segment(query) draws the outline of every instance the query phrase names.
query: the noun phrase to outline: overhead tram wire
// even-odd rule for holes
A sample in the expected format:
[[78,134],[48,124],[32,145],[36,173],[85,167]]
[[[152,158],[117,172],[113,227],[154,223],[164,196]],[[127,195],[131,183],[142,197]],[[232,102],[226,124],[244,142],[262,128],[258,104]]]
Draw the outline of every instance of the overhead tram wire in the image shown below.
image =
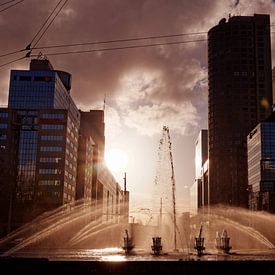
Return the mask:
[[1,10],[0,9],[0,13],[9,9],[12,7],[17,5],[26,0],[21,0],[17,2],[8,6],[9,7],[6,7]]
[[[46,28],[39,37],[37,41],[35,42],[34,47],[37,45],[44,35],[51,25],[55,19],[59,14],[68,1],[69,0],[65,0],[65,1],[59,9],[55,16],[52,19]],[[59,2],[60,4],[60,1]]]
[[[110,40],[94,42],[77,43],[71,44],[65,44],[55,45],[36,47],[34,47],[31,49],[36,50],[67,47],[80,46],[102,44],[124,42],[138,41],[152,39],[164,38],[168,38],[192,35],[202,35],[208,33],[205,31],[201,32],[185,33],[168,35],[150,36],[146,37],[130,38],[114,40]],[[59,53],[50,53],[47,55],[58,55],[71,54],[78,53],[93,52],[106,51],[120,49],[134,48],[150,46],[156,46],[174,44],[181,44],[194,42],[207,41],[205,40],[192,40],[188,41],[172,42],[163,43],[159,43],[152,45],[145,45],[133,46],[119,47],[103,49],[98,49],[82,51]],[[25,51],[28,49],[21,49],[15,51],[0,55],[0,58],[4,57]],[[37,55],[29,55],[33,57]],[[275,33],[275,32],[271,32],[272,34]],[[274,26],[275,28],[275,23]]]
[[22,60],[26,58],[26,56],[23,56],[23,57],[15,59],[11,61],[1,64],[0,63],[0,68],[5,66],[16,62]]
[[4,54],[0,55],[0,59],[2,57],[4,57],[15,54],[25,51],[27,50],[25,49],[20,49],[22,50],[18,50]]
[[55,7],[46,19],[45,21],[35,35],[29,44],[26,48],[26,49],[30,49],[31,47],[31,45],[34,41],[45,26],[48,22],[58,7],[63,0],[60,0],[56,5]]
[[[131,49],[138,48],[152,47],[156,46],[173,45],[184,44],[188,43],[203,42],[207,41],[207,39],[201,39],[199,40],[189,40],[173,42],[160,43],[148,44],[138,45],[126,46],[107,48],[96,49],[77,51],[66,52],[50,53],[45,53],[45,55],[50,56],[64,55],[73,54],[89,53],[96,52],[108,51],[117,50]],[[22,57],[8,62],[3,64],[0,64],[0,68],[5,66],[28,57],[36,57],[38,56],[34,54],[30,54],[32,55],[26,56],[26,55]]]
[[[61,55],[78,54],[86,53],[99,52],[110,51],[119,50],[130,49],[141,48],[152,47],[170,45],[175,45],[191,43],[198,42],[204,42],[208,40],[206,39],[201,39],[199,40],[189,40],[183,41],[169,42],[159,43],[147,44],[139,45],[125,46],[117,47],[93,49],[88,50],[70,51],[65,52],[49,53],[45,53],[46,56],[53,56]],[[30,57],[34,57],[38,55],[30,55]]]
[[10,3],[13,2],[18,1],[16,0],[11,0],[4,3],[2,3],[1,2],[0,7]]
[[37,47],[27,48],[32,46],[30,46],[30,43],[26,48],[10,52],[0,55],[0,58],[3,57],[11,55],[32,49],[33,50],[37,50],[55,48],[71,47],[76,46],[94,45],[99,44],[115,43],[124,42],[138,41],[145,40],[153,39],[168,38],[184,36],[202,35],[208,33],[204,31],[204,32],[183,33],[178,34],[166,35],[151,36],[145,37],[129,38],[113,40],[100,41],[96,42],[85,42],[83,43],[65,44],[56,45],[44,46]]
[[[168,35],[150,36],[146,37],[128,38],[124,39],[110,40],[94,42],[87,42],[81,43],[67,44],[53,45],[36,47],[32,47],[32,50],[38,50],[56,48],[62,48],[78,46],[82,46],[91,45],[112,43],[127,42],[145,40],[163,38],[168,38],[184,36],[200,35],[207,34],[207,31],[201,31],[203,32],[184,33]],[[0,55],[0,58],[3,57],[11,55],[25,51],[30,50],[30,48],[24,48],[26,49],[22,49]],[[40,31],[36,34],[37,37],[37,35]],[[272,34],[275,32],[271,32]],[[275,23],[274,26],[275,28]],[[34,38],[32,41],[33,42]]]
[[54,45],[46,46],[34,47],[31,49],[42,49],[61,48],[70,47],[81,46],[103,44],[111,43],[128,42],[136,41],[153,39],[168,38],[178,37],[183,36],[202,35],[208,33],[204,31],[204,32],[185,33],[166,35],[151,36],[145,37],[130,38],[111,40],[102,41],[92,42],[76,43],[70,44],[66,44]]
[[[63,0],[60,0],[55,7],[41,27],[35,35],[31,41],[27,46],[26,48],[10,52],[0,55],[0,58],[19,53],[25,51],[29,51],[31,50],[31,45],[36,38],[47,23],[50,19],[60,4]],[[51,21],[47,27],[40,36],[35,45],[39,42],[54,20],[60,12],[64,6],[68,1],[69,0],[65,0],[65,1],[55,16]],[[26,54],[26,58],[27,57],[30,55],[30,51]],[[21,0],[21,2],[23,1],[25,0]],[[16,0],[12,0],[14,1]],[[6,3],[8,3],[7,1]]]

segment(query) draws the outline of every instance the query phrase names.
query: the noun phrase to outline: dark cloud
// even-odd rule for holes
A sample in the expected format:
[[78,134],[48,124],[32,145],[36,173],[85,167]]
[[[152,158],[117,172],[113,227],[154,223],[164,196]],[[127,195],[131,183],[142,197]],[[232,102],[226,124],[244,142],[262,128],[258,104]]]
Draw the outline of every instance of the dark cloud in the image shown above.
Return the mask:
[[[177,113],[183,104],[191,106],[192,112],[197,109],[197,115],[206,115],[207,95],[207,86],[205,82],[207,78],[207,42],[198,42],[189,44],[138,49],[112,51],[97,53],[57,56],[48,56],[55,68],[71,72],[73,76],[73,84],[72,95],[80,106],[88,107],[103,101],[104,93],[108,94],[109,100],[120,114],[129,115],[117,100],[125,90],[122,80],[128,77],[130,81],[138,81],[135,72],[144,72],[150,75],[155,73],[155,77],[138,86],[136,92],[141,93],[145,91],[144,98],[137,96],[135,103],[125,101],[124,104],[131,104],[133,111],[145,110],[150,114],[149,109],[156,113],[157,106],[161,106],[163,117],[167,112],[167,117]],[[106,0],[87,1],[83,0],[70,0],[38,45],[45,45],[110,40],[123,38],[202,31],[206,31],[232,10],[232,0],[215,1],[211,0],[202,1],[198,0],[189,1],[185,0],[141,0],[137,1],[119,0],[110,1]],[[17,49],[24,48],[31,40],[57,2],[50,0],[29,0],[0,14],[0,23],[1,37],[0,54]],[[14,68],[28,68],[28,61],[24,61],[0,69],[0,102],[6,102],[8,85],[9,69]],[[260,1],[257,5],[262,11],[270,12],[271,1]],[[188,40],[206,38],[206,34],[199,37],[190,36],[174,39],[168,41]],[[92,46],[77,49],[87,49],[123,45],[121,44],[114,44],[110,45]],[[176,110],[170,112],[164,107],[163,103],[175,105]],[[243,9],[247,1],[239,1],[237,9]],[[5,59],[1,59],[1,63],[9,61],[13,56]],[[44,50],[43,53],[49,53],[53,50]],[[197,125],[198,118],[192,124]],[[15,57],[23,56],[23,52]],[[157,40],[163,42],[169,39]],[[139,123],[135,121],[133,125]]]

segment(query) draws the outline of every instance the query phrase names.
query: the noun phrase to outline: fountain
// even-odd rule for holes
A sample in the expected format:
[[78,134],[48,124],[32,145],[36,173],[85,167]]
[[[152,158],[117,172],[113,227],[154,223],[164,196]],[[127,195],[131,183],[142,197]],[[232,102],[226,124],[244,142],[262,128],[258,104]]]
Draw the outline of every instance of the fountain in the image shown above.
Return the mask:
[[125,233],[124,242],[123,247],[122,247],[125,252],[125,254],[128,254],[133,250],[134,246],[133,242],[133,238],[129,237],[128,231],[126,228]]
[[162,250],[161,237],[160,237],[156,236],[158,237],[154,237],[152,238],[153,242],[153,245],[151,247],[153,251],[154,255],[160,255]]
[[195,245],[194,249],[198,250],[197,251],[197,254],[200,258],[203,254],[203,250],[205,250],[204,243],[204,237],[202,237],[202,229],[203,227],[201,223],[199,234],[198,237],[195,238]]
[[[148,223],[144,225],[136,223],[128,224],[119,215],[108,221],[103,218],[102,205],[87,201],[78,201],[43,214],[30,223],[12,232],[0,241],[2,256],[27,257],[45,257],[51,259],[101,259],[110,255],[127,254],[127,259],[149,259],[154,255],[161,255],[168,259],[178,259],[186,257],[187,260],[192,253],[190,249],[190,240],[197,235],[197,229],[200,224],[199,236],[195,238],[195,249],[200,257],[206,246],[208,254],[204,254],[204,258],[216,256],[221,257],[217,252],[217,247],[226,253],[226,257],[234,258],[239,257],[254,257],[251,251],[264,251],[266,258],[271,257],[275,258],[274,251],[275,222],[274,215],[262,212],[252,212],[245,209],[221,206],[217,207],[209,207],[210,212],[205,215],[201,214],[193,215],[187,212],[185,216],[179,214],[176,207],[174,168],[169,130],[164,126],[158,153],[158,163],[155,184],[155,200],[151,211]],[[216,238],[215,233],[218,231],[223,233]],[[229,253],[232,244],[235,253]],[[226,233],[230,231],[230,239]],[[130,253],[134,248],[136,253]]]
[[219,232],[217,232],[216,241],[216,247],[218,250],[222,250],[223,252],[228,254],[231,248],[232,248],[229,243],[230,239],[228,236],[226,229],[225,231],[224,229],[221,236]]

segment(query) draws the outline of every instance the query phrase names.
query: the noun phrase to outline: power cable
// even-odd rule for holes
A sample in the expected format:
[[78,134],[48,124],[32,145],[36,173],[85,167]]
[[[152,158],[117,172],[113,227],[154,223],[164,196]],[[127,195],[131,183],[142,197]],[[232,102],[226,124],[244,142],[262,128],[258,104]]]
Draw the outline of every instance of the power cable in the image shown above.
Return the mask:
[[10,3],[15,1],[17,0],[11,0],[9,1],[8,1],[4,3],[0,4],[0,6],[2,6]]
[[[61,48],[79,46],[95,45],[111,43],[127,42],[145,40],[153,39],[166,38],[178,37],[183,36],[202,35],[208,33],[205,31],[201,32],[188,33],[174,34],[168,35],[150,36],[146,37],[128,38],[122,39],[110,40],[94,42],[86,42],[80,43],[66,44],[52,45],[48,46],[32,47],[31,49],[36,50],[46,49],[57,48]],[[30,47],[31,44],[37,35],[38,33],[39,35],[40,29],[32,41],[26,48],[0,55],[0,58],[3,57],[21,52],[23,51],[30,50]],[[42,29],[43,27],[39,28]],[[44,23],[43,26],[45,25]],[[275,28],[275,23],[274,26]],[[273,33],[275,32],[270,32]]]
[[153,39],[168,38],[184,36],[200,35],[208,33],[206,32],[195,32],[193,33],[188,33],[174,34],[168,35],[150,36],[146,37],[128,38],[122,39],[110,40],[94,42],[75,43],[73,44],[64,44],[48,46],[33,47],[32,49],[42,49],[59,48],[68,47],[81,46],[90,45],[103,44],[112,43],[127,42],[136,41]]
[[27,57],[24,57],[26,56],[19,58],[16,59],[3,64],[0,64],[0,67],[3,67],[9,64],[11,64],[18,61],[23,59]]
[[49,24],[39,37],[38,39],[34,45],[34,47],[38,44],[41,39],[49,28],[55,19],[59,14],[64,6],[65,6],[68,1],[69,0],[65,0],[65,1],[60,8],[56,14],[52,19]]
[[60,0],[57,4],[53,10],[47,18],[43,24],[37,32],[31,41],[27,47],[27,49],[29,45],[30,48],[30,46],[41,31],[47,23],[55,11],[59,5],[63,0]]
[[0,13],[4,11],[9,9],[10,8],[19,4],[24,1],[26,0],[20,0],[20,1],[8,6],[9,7],[3,8],[5,9],[0,10]]
[[[62,52],[52,53],[45,53],[46,56],[55,56],[60,55],[77,54],[94,52],[99,52],[115,50],[131,49],[138,48],[153,47],[158,46],[169,45],[173,45],[190,43],[207,41],[207,39],[201,39],[199,40],[195,40],[179,41],[175,42],[157,43],[152,44],[134,45],[130,46],[114,47],[109,48],[93,49],[89,50],[73,51]],[[34,57],[37,55],[30,55],[30,57]]]
[[0,55],[0,58],[3,57],[15,54],[21,52],[25,51],[27,49],[20,49],[22,50],[18,50],[11,52],[9,52],[5,54]]
[[[31,49],[36,50],[46,49],[57,48],[69,47],[78,46],[92,45],[101,44],[124,42],[129,42],[134,41],[145,40],[163,38],[168,38],[184,36],[201,35],[206,33],[208,32],[195,32],[193,33],[186,33],[167,35],[150,36],[146,37],[128,38],[123,39],[111,40],[101,41],[95,42],[73,43],[75,44],[64,44],[48,46],[32,47]],[[0,55],[0,58],[3,57],[21,52],[23,51],[30,50],[30,49],[31,42],[26,48],[10,52]]]

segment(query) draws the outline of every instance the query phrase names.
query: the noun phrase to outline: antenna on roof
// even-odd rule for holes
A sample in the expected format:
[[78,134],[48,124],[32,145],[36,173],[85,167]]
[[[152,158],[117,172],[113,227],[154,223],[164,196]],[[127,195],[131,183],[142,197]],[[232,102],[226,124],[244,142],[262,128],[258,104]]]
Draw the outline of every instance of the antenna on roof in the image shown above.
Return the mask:
[[103,107],[103,111],[105,111],[106,103],[106,92],[104,95]]

